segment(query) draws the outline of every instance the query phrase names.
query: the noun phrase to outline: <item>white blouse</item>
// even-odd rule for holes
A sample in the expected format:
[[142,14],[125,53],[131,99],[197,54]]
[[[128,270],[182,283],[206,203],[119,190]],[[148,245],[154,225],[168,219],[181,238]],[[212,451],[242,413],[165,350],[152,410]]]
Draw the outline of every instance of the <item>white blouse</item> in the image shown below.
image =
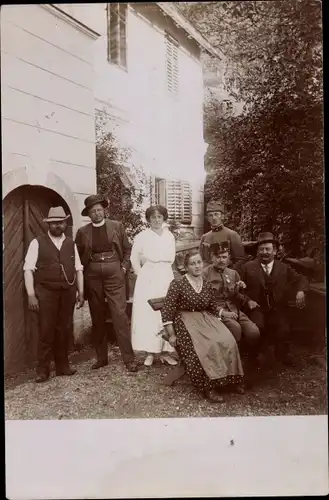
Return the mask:
[[142,266],[147,262],[157,263],[164,262],[172,265],[175,259],[175,255],[176,251],[175,246],[175,239],[172,233],[168,230],[164,228],[162,235],[157,234],[151,229],[149,228],[139,233],[135,238],[133,244],[130,258],[134,272],[138,274]]

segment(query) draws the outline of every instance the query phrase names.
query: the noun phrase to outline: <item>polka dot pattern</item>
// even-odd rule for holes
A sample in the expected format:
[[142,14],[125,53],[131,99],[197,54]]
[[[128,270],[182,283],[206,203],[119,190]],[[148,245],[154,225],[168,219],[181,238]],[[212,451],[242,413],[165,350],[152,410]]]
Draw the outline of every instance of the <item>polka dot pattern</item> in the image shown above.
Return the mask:
[[196,352],[190,335],[180,315],[180,311],[198,312],[205,311],[217,316],[217,307],[213,290],[210,284],[205,280],[201,292],[197,294],[185,276],[180,279],[172,281],[169,288],[162,311],[161,310],[163,322],[172,321],[175,329],[177,340],[177,351],[186,368],[187,373],[195,387],[201,391],[219,388],[229,385],[235,385],[240,384],[243,380],[243,376],[238,374],[225,376],[223,378],[212,380],[208,377],[202,365]]

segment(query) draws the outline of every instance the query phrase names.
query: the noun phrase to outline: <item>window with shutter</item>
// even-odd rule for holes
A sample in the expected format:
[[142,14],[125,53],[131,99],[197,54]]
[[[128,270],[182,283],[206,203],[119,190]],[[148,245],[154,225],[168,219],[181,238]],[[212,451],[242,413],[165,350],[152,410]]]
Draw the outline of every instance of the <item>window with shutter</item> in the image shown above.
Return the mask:
[[107,3],[107,12],[108,18],[107,22],[108,34],[108,60],[113,63],[124,68],[127,68],[127,11],[128,3]]
[[174,94],[178,94],[179,87],[178,68],[178,42],[168,34],[166,36],[166,63],[167,85],[168,91]]
[[190,183],[183,181],[171,181],[163,179],[155,179],[155,202],[166,207],[168,211],[168,220],[180,222],[184,224],[191,224],[192,220],[192,193]]

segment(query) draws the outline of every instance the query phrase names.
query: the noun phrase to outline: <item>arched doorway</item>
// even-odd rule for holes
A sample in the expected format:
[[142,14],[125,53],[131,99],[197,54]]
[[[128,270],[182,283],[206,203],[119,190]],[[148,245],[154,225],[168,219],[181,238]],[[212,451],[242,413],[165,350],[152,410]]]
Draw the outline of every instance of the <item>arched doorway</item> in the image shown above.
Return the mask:
[[[23,265],[26,252],[29,244],[33,238],[47,231],[47,226],[43,221],[51,206],[63,206],[66,213],[71,215],[71,212],[67,204],[59,194],[52,190],[44,187],[25,185],[15,189],[8,194],[3,201],[4,229],[4,257],[3,261],[4,279],[4,361],[6,374],[16,373],[33,364],[36,358],[37,321],[36,314],[27,312],[27,300],[24,287]],[[67,236],[72,236],[72,216],[68,220]]]

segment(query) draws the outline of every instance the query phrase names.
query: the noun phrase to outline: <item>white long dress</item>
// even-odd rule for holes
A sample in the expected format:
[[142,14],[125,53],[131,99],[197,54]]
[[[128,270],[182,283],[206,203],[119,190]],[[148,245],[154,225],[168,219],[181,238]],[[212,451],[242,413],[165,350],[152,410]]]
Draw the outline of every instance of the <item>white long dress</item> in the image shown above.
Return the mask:
[[162,330],[162,321],[160,311],[154,311],[148,303],[148,299],[162,297],[166,295],[170,283],[174,277],[172,269],[172,265],[175,259],[175,239],[172,233],[168,229],[164,229],[162,235],[156,234],[151,228],[144,230],[135,237],[132,248],[131,255],[131,261],[133,269],[137,276],[134,292],[132,314],[132,346],[135,351],[143,351],[154,354],[164,351],[171,352],[175,350],[157,334]]

